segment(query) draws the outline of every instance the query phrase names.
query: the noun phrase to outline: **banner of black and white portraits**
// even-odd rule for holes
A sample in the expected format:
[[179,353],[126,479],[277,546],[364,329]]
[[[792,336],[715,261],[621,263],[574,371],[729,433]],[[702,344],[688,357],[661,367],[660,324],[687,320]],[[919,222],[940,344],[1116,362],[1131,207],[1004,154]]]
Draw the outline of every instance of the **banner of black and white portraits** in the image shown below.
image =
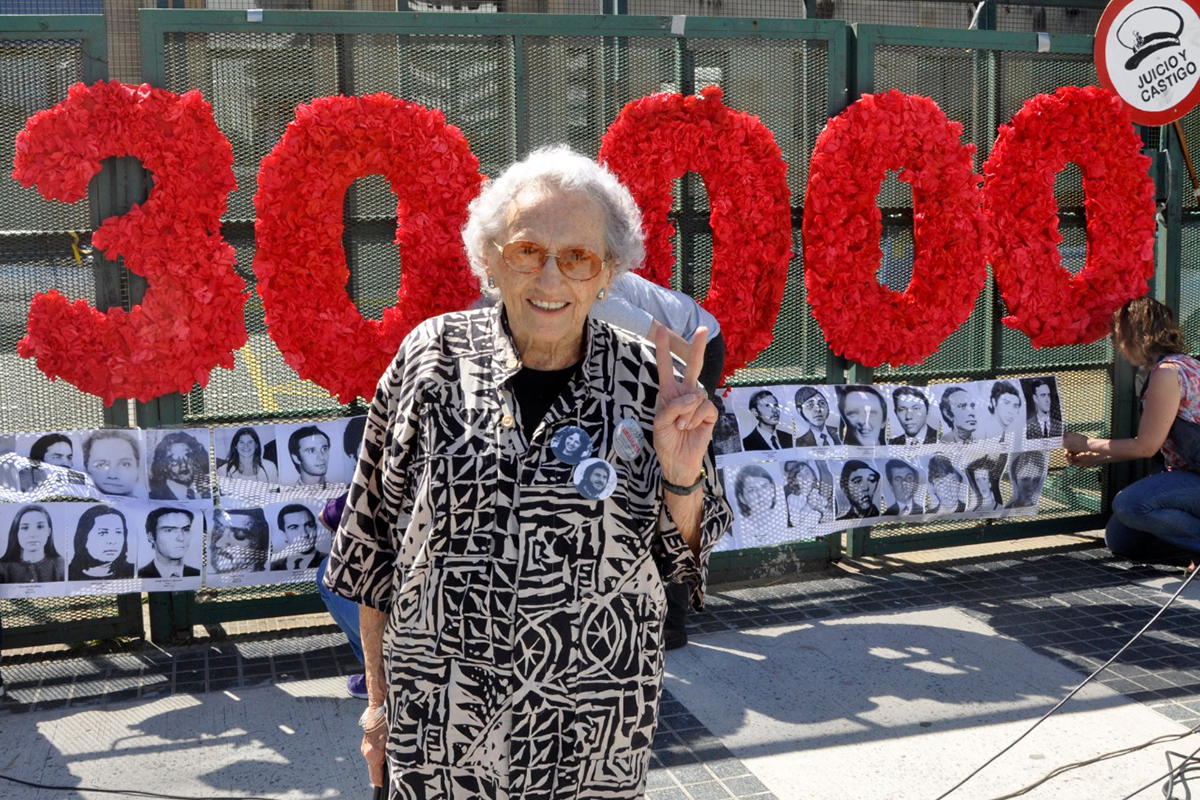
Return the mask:
[[738,387],[723,398],[714,437],[717,465],[736,519],[733,531],[718,544],[717,551],[785,544],[860,526],[950,518],[988,518],[1035,515],[1047,475],[1049,450],[1062,447],[1062,408],[1054,376],[944,384],[928,387],[877,385]]
[[29,434],[0,438],[0,581],[0,598],[162,591],[315,580],[315,567],[330,550],[331,534],[318,520],[324,504],[347,491],[364,426],[365,416],[310,423],[179,430],[110,429]]

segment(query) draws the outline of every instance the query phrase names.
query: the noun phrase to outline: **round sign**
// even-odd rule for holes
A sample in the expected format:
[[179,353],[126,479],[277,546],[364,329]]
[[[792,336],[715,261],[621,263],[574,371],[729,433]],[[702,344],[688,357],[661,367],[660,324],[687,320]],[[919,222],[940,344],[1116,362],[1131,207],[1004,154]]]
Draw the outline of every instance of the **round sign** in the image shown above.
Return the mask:
[[580,427],[573,425],[569,425],[558,429],[551,437],[550,444],[552,452],[560,459],[570,465],[576,465],[591,455],[593,447],[591,437]]
[[581,462],[575,469],[573,475],[573,484],[584,497],[594,500],[603,500],[609,498],[615,489],[617,481],[617,473],[613,466],[603,459],[593,458]]
[[1095,65],[1101,85],[1119,96],[1130,109],[1133,120],[1142,125],[1165,125],[1182,117],[1200,101],[1200,0],[1113,0],[1106,8],[1097,27],[1095,42]]
[[645,447],[645,436],[641,427],[636,420],[626,417],[616,427],[613,444],[616,454],[625,461],[632,461],[638,458]]

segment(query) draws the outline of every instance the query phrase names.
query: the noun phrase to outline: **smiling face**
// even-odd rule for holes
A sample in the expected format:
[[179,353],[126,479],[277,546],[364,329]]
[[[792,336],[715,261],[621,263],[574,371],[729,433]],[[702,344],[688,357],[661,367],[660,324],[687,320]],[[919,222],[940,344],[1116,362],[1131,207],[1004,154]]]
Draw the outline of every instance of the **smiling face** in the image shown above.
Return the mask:
[[251,464],[256,450],[256,445],[253,436],[247,432],[240,435],[236,440],[234,444],[240,463],[248,465]]
[[45,547],[51,536],[51,526],[48,516],[43,512],[36,510],[30,510],[22,514],[18,523],[17,532],[18,542],[22,552],[22,558],[26,561],[38,561],[44,558]]
[[846,492],[847,498],[853,507],[861,513],[871,508],[874,504],[874,497],[878,487],[879,477],[875,470],[859,468],[854,470],[850,475],[847,481]]
[[[611,266],[606,264],[594,278],[582,281],[568,279],[559,268],[556,257],[548,257],[544,266],[534,273],[517,272],[507,266],[494,246],[486,255],[487,268],[501,295],[511,333],[521,356],[535,368],[549,369],[570,367],[582,354],[583,331],[587,316],[600,288],[609,286],[612,274]],[[531,241],[553,253],[581,247],[603,258],[607,257],[604,215],[599,206],[585,196],[552,188],[528,187],[517,193],[508,211],[505,230],[496,242],[501,245],[514,241]]]
[[606,469],[598,467],[592,469],[589,474],[588,478],[592,491],[598,495],[602,493],[606,487],[608,482],[608,473]]
[[847,425],[854,430],[860,443],[873,443],[879,441],[879,435],[883,425],[883,409],[878,398],[874,395],[867,392],[853,391],[847,394],[845,401],[844,417]]
[[564,452],[568,455],[573,455],[577,453],[581,450],[583,442],[583,436],[577,432],[572,432],[565,437],[563,444]]
[[314,434],[300,439],[298,448],[299,458],[292,458],[300,474],[315,477],[322,477],[326,475],[328,464],[328,456],[330,448],[329,441],[324,435]]
[[107,494],[126,496],[133,494],[138,478],[138,461],[132,445],[126,440],[119,438],[106,438],[92,442],[87,467],[87,471],[100,489]]
[[73,449],[70,443],[58,441],[52,444],[46,449],[45,456],[45,463],[62,467],[71,468],[73,464]]
[[928,412],[926,404],[920,399],[908,394],[898,396],[894,403],[897,417],[904,431],[907,436],[915,436],[926,423]]
[[153,537],[153,541],[156,553],[165,559],[174,560],[182,560],[187,553],[190,529],[190,521],[187,515],[182,513],[168,513],[160,516],[157,522],[157,531]]
[[126,530],[121,517],[115,514],[104,514],[97,517],[93,526],[86,539],[86,551],[95,560],[104,564],[110,564],[120,556],[125,542]]

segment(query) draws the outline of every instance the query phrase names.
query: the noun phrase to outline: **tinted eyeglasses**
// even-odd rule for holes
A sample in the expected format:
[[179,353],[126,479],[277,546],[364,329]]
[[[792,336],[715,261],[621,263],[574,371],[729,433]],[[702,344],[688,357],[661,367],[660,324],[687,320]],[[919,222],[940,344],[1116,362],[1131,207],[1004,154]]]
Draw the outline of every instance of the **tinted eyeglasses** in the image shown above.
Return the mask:
[[569,279],[579,281],[587,281],[597,276],[607,261],[586,248],[566,248],[552,254],[546,247],[534,242],[518,240],[503,245],[493,242],[499,251],[505,264],[515,272],[526,274],[536,273],[544,267],[549,257],[553,255],[562,274]]

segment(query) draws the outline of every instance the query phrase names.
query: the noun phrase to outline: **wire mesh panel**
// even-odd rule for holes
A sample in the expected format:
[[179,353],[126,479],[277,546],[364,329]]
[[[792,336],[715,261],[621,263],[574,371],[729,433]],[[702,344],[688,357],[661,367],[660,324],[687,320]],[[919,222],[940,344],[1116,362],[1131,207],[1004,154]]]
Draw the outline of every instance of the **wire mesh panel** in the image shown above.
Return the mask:
[[1179,321],[1182,326],[1189,352],[1200,355],[1200,221],[1192,220],[1189,224],[1185,224],[1182,231],[1183,238],[1180,283]]
[[[1096,79],[1088,40],[1060,39],[1067,47],[1046,54],[1024,51],[1030,44],[995,34],[959,34],[952,31],[925,31],[906,34],[896,29],[859,29],[860,92],[895,90],[932,97],[951,119],[963,124],[962,141],[976,146],[975,168],[981,171],[998,131],[1031,97],[1068,85],[1092,85]],[[922,365],[894,367],[886,365],[875,371],[876,382],[938,382],[1056,373],[1068,428],[1108,436],[1111,418],[1111,348],[1106,339],[1087,345],[1034,350],[1027,336],[1000,323],[1007,311],[990,277],[970,317]],[[906,287],[912,272],[912,191],[889,173],[877,201],[885,214],[879,281],[898,292]],[[1067,467],[1060,453],[1054,453],[1037,518],[1096,517],[1104,508],[1103,477],[1100,469]],[[904,539],[937,539],[984,530],[989,538],[1022,535],[1022,526],[1033,531],[1026,520],[874,527],[866,543],[867,551],[893,551],[913,546]],[[1069,165],[1056,177],[1055,194],[1059,206],[1062,266],[1073,274],[1082,268],[1087,254],[1081,176],[1077,166]]]

